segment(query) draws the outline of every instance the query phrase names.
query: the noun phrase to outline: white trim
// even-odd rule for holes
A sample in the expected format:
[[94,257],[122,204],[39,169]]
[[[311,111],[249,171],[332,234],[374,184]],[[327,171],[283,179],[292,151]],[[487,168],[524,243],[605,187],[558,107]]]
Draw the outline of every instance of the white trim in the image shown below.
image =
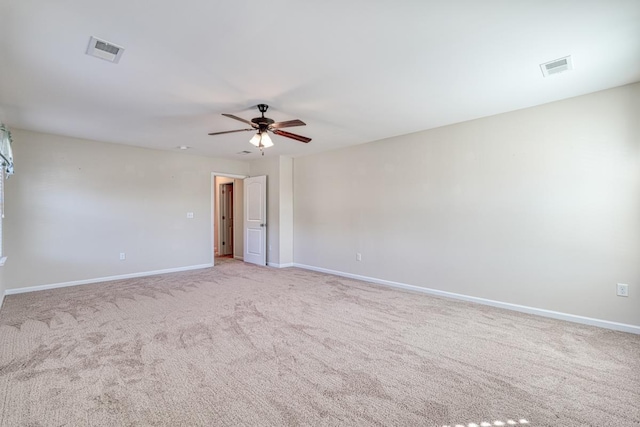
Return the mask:
[[[295,266],[295,264],[293,263],[278,264],[276,263],[267,262],[267,266],[277,268],[286,268]],[[304,268],[303,266],[302,268]]]
[[241,175],[228,173],[222,172],[211,172],[211,175],[214,176],[218,176],[230,178],[239,179],[244,179],[250,176],[246,175]]
[[4,266],[6,262],[7,258],[5,255],[4,257],[0,258],[0,266]]
[[232,257],[237,260],[244,261],[244,260],[243,256],[235,255]]
[[98,278],[81,280],[34,286],[30,287],[9,289],[5,290],[4,295],[11,295],[44,290],[81,285],[118,280],[133,278],[156,275],[176,272],[200,269],[212,267],[214,264],[200,264],[202,265],[197,265],[181,267],[159,270],[111,276]]
[[460,294],[412,285],[344,272],[318,267],[295,263],[292,266],[305,269],[350,278],[391,287],[400,288],[419,292],[434,295],[477,303],[520,312],[577,323],[609,329],[636,334],[640,334],[640,326],[615,322],[548,310],[482,298]]

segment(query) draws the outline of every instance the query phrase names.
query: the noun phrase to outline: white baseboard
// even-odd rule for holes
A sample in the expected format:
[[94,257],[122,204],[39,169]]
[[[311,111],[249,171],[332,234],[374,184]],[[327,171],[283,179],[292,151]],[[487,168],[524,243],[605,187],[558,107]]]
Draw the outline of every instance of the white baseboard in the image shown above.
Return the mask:
[[213,264],[200,264],[202,265],[197,265],[181,267],[159,270],[143,272],[89,279],[58,283],[20,288],[9,289],[5,290],[4,295],[11,295],[58,288],[96,283],[110,281],[133,278],[156,275],[184,271],[213,267]]
[[293,263],[283,263],[285,264],[269,263],[268,261],[267,266],[277,268],[286,268],[295,266],[295,264]]
[[620,323],[559,312],[504,302],[492,300],[417,286],[365,276],[296,263],[293,263],[295,267],[359,280],[382,285],[415,291],[427,294],[467,301],[496,307],[561,320],[604,328],[619,331],[636,334],[640,334],[640,326]]
[[240,256],[234,255],[233,259],[234,257],[234,259],[244,261],[244,260],[243,256]]

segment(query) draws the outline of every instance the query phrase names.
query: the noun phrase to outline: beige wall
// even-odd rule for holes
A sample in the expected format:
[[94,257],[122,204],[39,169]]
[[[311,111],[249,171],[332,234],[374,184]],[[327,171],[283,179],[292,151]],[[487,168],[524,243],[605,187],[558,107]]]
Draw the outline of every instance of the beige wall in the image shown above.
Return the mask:
[[279,257],[280,265],[285,266],[289,265],[293,263],[293,230],[294,226],[293,221],[293,159],[288,157],[281,156],[279,168],[279,216],[280,229],[279,244]]
[[[212,263],[211,224],[211,171],[248,175],[248,163],[202,157],[176,152],[152,150],[90,141],[12,129],[17,172],[6,185],[5,247],[9,259],[3,269],[4,285],[8,289],[207,264]],[[119,261],[119,252],[126,252],[126,261]],[[194,219],[186,219],[187,212],[194,212]]]
[[[294,160],[294,258],[296,263],[500,301],[640,326],[640,83],[541,106]],[[630,297],[622,298],[615,295],[616,282],[630,284]],[[356,261],[356,252],[362,253],[362,262]]]

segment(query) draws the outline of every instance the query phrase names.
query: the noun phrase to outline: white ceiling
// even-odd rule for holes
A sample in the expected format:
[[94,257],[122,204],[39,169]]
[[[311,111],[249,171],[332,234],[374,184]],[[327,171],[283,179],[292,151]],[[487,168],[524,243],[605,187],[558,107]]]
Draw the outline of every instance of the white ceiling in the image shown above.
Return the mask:
[[[452,1],[402,0],[329,0],[309,2],[286,0],[255,1],[169,0],[1,0],[0,5],[0,120],[13,127],[116,143],[171,150],[182,144],[194,147],[189,153],[247,160],[260,155],[249,143],[250,132],[208,137],[208,132],[245,128],[244,124],[219,115],[226,112],[249,119],[257,116],[256,103],[270,104],[268,116],[278,121],[299,118],[308,126],[286,129],[313,138],[309,145],[274,135],[275,147],[266,150],[267,155],[304,155],[510,111],[640,81],[640,0],[456,0]],[[126,48],[119,64],[113,64],[84,54],[92,35]],[[568,55],[573,55],[574,71],[543,79],[539,64]],[[244,157],[235,153],[249,149],[253,153]]]

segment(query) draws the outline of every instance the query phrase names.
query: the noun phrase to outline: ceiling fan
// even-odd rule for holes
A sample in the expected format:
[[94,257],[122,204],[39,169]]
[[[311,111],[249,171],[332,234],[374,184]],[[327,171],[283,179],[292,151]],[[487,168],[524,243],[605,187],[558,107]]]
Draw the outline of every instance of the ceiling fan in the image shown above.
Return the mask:
[[269,107],[265,104],[258,104],[257,107],[263,116],[254,118],[249,121],[231,114],[227,114],[223,113],[222,115],[242,122],[251,126],[251,128],[211,133],[207,135],[217,135],[237,132],[250,131],[258,131],[249,142],[259,148],[264,156],[263,149],[273,146],[273,143],[267,132],[269,132],[305,143],[311,142],[311,138],[306,137],[285,131],[281,130],[283,128],[299,126],[304,126],[307,124],[302,121],[297,119],[293,120],[277,122],[263,115]]

